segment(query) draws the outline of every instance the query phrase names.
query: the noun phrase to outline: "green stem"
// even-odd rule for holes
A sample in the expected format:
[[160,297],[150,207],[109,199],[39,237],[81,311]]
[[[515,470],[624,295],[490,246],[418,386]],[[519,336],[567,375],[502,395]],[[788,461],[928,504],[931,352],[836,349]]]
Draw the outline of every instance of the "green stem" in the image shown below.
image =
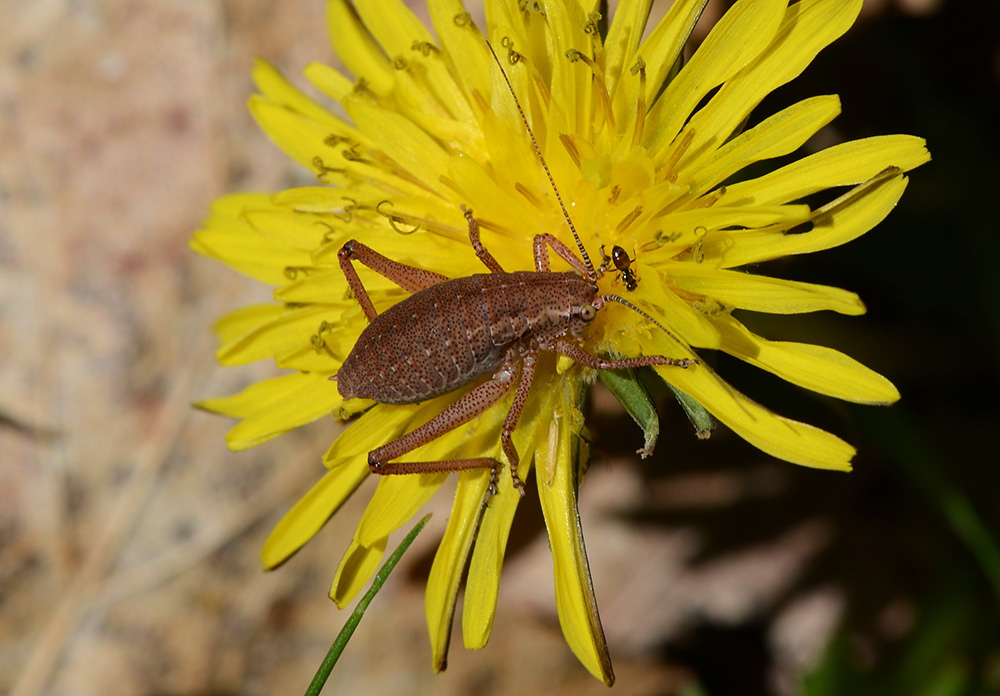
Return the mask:
[[368,606],[382,587],[402,556],[432,516],[428,514],[418,522],[402,541],[376,575],[370,588],[358,604],[333,643],[306,692],[306,696],[318,696],[329,677],[334,667],[358,625]]

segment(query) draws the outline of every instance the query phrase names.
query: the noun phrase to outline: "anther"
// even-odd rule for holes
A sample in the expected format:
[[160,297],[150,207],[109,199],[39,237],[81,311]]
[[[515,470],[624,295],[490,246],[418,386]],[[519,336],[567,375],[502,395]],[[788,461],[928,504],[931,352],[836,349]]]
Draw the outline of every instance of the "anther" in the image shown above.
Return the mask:
[[392,207],[392,202],[388,200],[383,200],[378,203],[375,208],[376,212],[387,219],[393,230],[402,235],[408,235],[417,231],[420,227],[419,223],[415,224],[413,229],[405,230],[399,227],[397,223],[407,223],[407,219],[401,216],[383,211],[381,207],[387,204]]
[[638,205],[617,224],[617,232],[620,234],[642,214],[643,210],[643,206]]
[[411,50],[419,52],[427,58],[432,52],[437,53],[439,49],[432,43],[426,41],[414,40],[411,46]]
[[358,206],[357,201],[351,198],[343,197],[340,199],[346,203],[346,205],[342,205],[342,211],[333,213],[335,217],[347,223],[353,222],[353,212]]
[[463,27],[468,25],[472,23],[472,15],[468,12],[457,13],[452,19],[456,26]]
[[321,157],[317,156],[312,159],[312,165],[317,170],[317,178],[321,183],[328,184],[331,182],[325,177],[331,173],[337,173],[342,174],[346,173],[346,169],[330,167],[326,165]]
[[395,58],[392,63],[393,67],[397,70],[405,70],[408,64],[405,58],[401,56]]
[[584,33],[590,35],[598,33],[599,29],[599,23],[602,18],[601,14],[597,12],[592,12],[588,14],[588,19],[583,28]]
[[350,149],[344,150],[341,153],[345,160],[355,162],[359,162],[363,161],[362,157],[356,149],[361,145],[357,144],[352,145]]
[[630,70],[631,75],[639,74],[639,84],[636,113],[632,144],[634,149],[640,145],[643,137],[646,114],[646,65],[644,60],[641,56],[637,56],[636,62]]

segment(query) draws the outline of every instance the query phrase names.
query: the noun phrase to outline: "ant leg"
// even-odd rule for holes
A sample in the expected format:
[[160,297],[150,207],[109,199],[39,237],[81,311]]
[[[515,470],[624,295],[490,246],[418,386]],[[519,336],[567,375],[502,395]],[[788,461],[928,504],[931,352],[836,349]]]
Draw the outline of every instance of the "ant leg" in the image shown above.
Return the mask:
[[418,268],[405,265],[387,258],[362,243],[352,239],[346,242],[338,253],[339,263],[350,287],[369,321],[373,321],[377,314],[364,286],[353,266],[352,261],[358,261],[408,291],[414,293],[448,280],[445,276]]
[[619,369],[659,365],[671,365],[685,369],[698,361],[690,359],[675,359],[662,356],[641,356],[633,358],[615,359],[603,359],[565,341],[558,341],[554,347],[555,351],[572,359],[577,362],[593,369]]
[[469,224],[469,233],[470,241],[478,258],[483,262],[492,273],[505,273],[503,269],[481,242],[478,222],[474,219],[472,211],[467,209],[463,205],[461,208]]

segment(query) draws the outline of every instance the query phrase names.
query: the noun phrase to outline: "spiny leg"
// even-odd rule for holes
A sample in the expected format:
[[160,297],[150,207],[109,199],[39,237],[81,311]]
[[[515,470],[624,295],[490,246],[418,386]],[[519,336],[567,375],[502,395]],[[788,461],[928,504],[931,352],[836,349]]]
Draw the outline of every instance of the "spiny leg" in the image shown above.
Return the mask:
[[414,293],[448,280],[445,276],[433,272],[399,263],[380,254],[362,243],[352,239],[346,242],[338,253],[339,264],[353,293],[361,306],[369,322],[373,320],[377,314],[365,288],[351,262],[358,261],[409,292]]
[[523,497],[525,493],[524,484],[519,477],[517,471],[520,459],[512,439],[512,433],[518,422],[532,385],[537,358],[537,347],[531,346],[523,356],[522,361],[523,366],[520,379],[512,405],[504,423],[501,436],[502,447],[509,461],[513,485]]
[[370,452],[368,458],[370,469],[377,474],[399,474],[430,473],[480,468],[492,468],[491,489],[495,491],[496,471],[501,464],[498,460],[490,458],[477,458],[412,462],[390,461],[411,451],[464,424],[496,404],[512,386],[515,372],[516,360],[513,353],[509,353],[508,357],[492,379],[478,386],[416,429]]
[[472,211],[467,209],[463,205],[461,208],[469,224],[469,233],[470,241],[478,258],[483,262],[492,273],[505,273],[503,269],[481,242],[478,222],[474,219]]
[[671,365],[685,369],[698,361],[691,359],[676,359],[663,356],[640,356],[632,358],[616,359],[603,359],[565,341],[558,341],[554,347],[555,351],[570,358],[579,363],[594,369],[620,369],[659,365]]
[[544,245],[549,244],[555,253],[586,278],[590,280],[596,280],[591,271],[583,261],[567,246],[552,234],[546,233],[534,236],[533,245],[536,271],[550,271],[550,265],[548,253]]

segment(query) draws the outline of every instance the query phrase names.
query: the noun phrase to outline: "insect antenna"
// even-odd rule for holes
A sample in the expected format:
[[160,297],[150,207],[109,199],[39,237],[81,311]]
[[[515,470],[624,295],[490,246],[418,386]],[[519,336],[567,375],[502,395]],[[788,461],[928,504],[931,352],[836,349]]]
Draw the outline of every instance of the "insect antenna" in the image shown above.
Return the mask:
[[491,44],[487,39],[486,43],[507,85],[521,119],[530,137],[534,149],[542,165],[579,250],[587,268],[591,278],[596,278],[597,274],[590,258],[579,236],[572,220],[558,190],[556,184],[527,119],[524,111],[516,95],[511,82],[503,68],[501,63]]
[[695,363],[701,364],[700,358],[686,343],[682,341],[671,331],[649,314],[621,296],[610,294],[606,294],[596,297],[592,303],[595,309],[599,309],[608,301],[620,304],[628,308],[637,313],[652,323],[664,332],[675,342],[683,348],[693,358]]

